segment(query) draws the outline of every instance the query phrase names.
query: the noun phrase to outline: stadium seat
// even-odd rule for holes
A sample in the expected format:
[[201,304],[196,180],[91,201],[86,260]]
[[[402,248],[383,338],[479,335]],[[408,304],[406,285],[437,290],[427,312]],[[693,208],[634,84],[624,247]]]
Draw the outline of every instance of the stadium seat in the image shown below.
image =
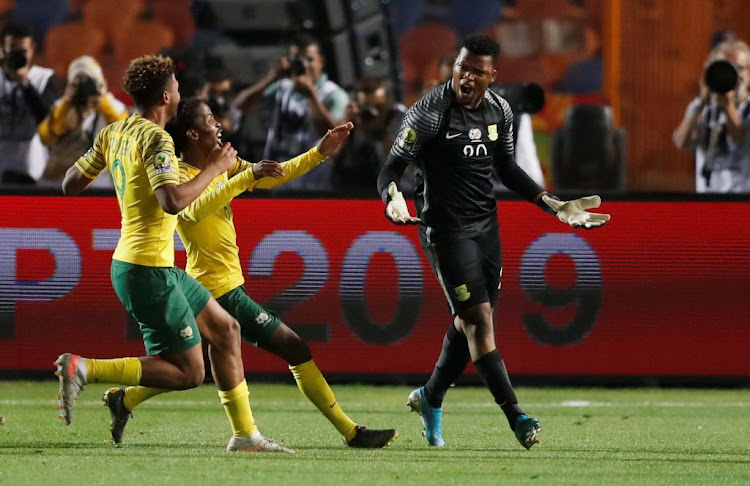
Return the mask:
[[425,77],[429,69],[438,64],[441,57],[456,53],[458,44],[457,35],[452,29],[444,24],[430,22],[414,26],[401,37],[399,44],[403,70],[405,87],[407,91],[420,90],[425,81]]
[[74,59],[83,55],[90,55],[97,58],[101,52],[105,41],[104,33],[100,29],[81,23],[71,23],[51,28],[45,42],[45,57],[50,66],[61,80],[65,79],[69,63]]
[[115,38],[118,34],[129,30],[130,26],[143,11],[144,5],[142,0],[125,1],[121,0],[97,0],[93,1],[89,0],[85,5],[83,9],[83,15],[84,23],[101,29],[105,34],[107,43],[113,43]]
[[47,33],[50,28],[63,23],[68,12],[68,0],[46,0],[43,2],[37,2],[25,0],[15,2],[15,6],[12,15],[14,20],[29,26],[32,30],[34,38],[38,44],[43,43]]
[[123,30],[117,34],[114,40],[114,52],[116,57],[123,61],[128,61],[134,58],[147,54],[156,54],[163,48],[171,47],[174,43],[174,35],[171,28],[158,21],[136,21],[128,25],[127,30]]
[[175,35],[175,45],[189,45],[195,30],[195,25],[188,0],[155,0],[153,13],[155,19],[160,21],[172,28]]
[[15,0],[0,0],[0,15],[3,15],[13,9],[15,5]]
[[552,176],[555,189],[618,190],[624,188],[626,171],[626,145],[624,129],[613,127],[612,109],[605,105],[576,105],[568,108],[563,126],[555,131],[553,136],[552,155]]

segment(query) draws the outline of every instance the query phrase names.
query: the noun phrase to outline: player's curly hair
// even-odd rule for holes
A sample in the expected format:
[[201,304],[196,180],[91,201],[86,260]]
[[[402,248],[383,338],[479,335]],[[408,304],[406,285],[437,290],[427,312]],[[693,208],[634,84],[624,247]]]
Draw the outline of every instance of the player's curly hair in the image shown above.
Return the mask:
[[195,127],[195,121],[199,108],[205,101],[200,98],[194,97],[183,99],[179,103],[176,116],[168,122],[165,128],[172,138],[174,143],[176,154],[181,154],[186,151],[188,142],[187,131]]
[[132,60],[123,78],[123,85],[125,90],[133,99],[137,106],[149,106],[155,104],[160,96],[167,88],[170,79],[175,72],[175,66],[172,60],[167,57],[150,55],[146,55]]
[[467,49],[468,52],[475,55],[487,55],[492,56],[493,63],[497,63],[500,52],[500,46],[493,38],[483,34],[475,34],[477,33],[466,36],[462,43],[462,47]]

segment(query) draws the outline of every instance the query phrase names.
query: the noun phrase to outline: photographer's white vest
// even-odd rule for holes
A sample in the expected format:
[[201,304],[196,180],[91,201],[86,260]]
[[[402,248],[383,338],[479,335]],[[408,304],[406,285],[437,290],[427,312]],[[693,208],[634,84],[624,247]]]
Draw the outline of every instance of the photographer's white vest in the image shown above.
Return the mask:
[[[31,108],[27,104],[19,82],[8,80],[3,70],[0,68],[0,176],[7,170],[29,175],[35,179],[39,179],[47,163],[48,155],[47,148],[41,143],[37,130],[38,123]],[[40,94],[45,90],[54,72],[50,69],[33,65],[29,70],[28,80]]]

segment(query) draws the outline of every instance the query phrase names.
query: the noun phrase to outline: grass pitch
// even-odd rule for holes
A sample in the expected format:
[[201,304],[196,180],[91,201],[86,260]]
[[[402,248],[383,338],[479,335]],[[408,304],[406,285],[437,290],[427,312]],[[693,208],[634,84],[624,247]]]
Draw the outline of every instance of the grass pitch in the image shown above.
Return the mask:
[[99,401],[105,385],[89,385],[79,399],[71,427],[62,424],[54,407],[57,382],[0,382],[0,414],[6,421],[0,428],[0,484],[238,484],[422,484],[540,484],[750,484],[750,390],[573,389],[523,388],[516,391],[526,411],[542,420],[541,443],[528,452],[517,443],[502,414],[484,388],[457,388],[450,391],[444,406],[445,449],[428,448],[421,434],[420,420],[404,406],[410,387],[334,386],[338,401],[355,421],[373,427],[396,427],[401,435],[388,449],[369,451],[347,449],[336,432],[293,385],[251,385],[251,403],[262,433],[297,451],[296,455],[228,454],[224,452],[230,429],[213,386],[159,396],[141,405],[128,426],[123,447],[112,447],[107,429],[109,414]]

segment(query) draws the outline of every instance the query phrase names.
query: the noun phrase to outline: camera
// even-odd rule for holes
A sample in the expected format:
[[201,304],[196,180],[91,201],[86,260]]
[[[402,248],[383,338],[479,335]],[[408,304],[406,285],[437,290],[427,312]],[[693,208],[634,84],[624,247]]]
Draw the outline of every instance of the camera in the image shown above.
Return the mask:
[[5,61],[10,69],[14,70],[14,71],[22,68],[28,63],[28,58],[26,50],[17,48],[11,48],[6,51]]
[[71,105],[78,107],[86,107],[91,97],[100,95],[98,87],[95,81],[90,77],[84,77],[77,84],[73,95],[71,99]]
[[491,89],[506,100],[510,105],[514,113],[524,113],[535,114],[542,110],[545,104],[545,96],[543,88],[538,84],[531,82],[525,83],[509,83],[492,85]]
[[718,60],[711,63],[706,69],[704,75],[704,81],[709,90],[715,93],[724,94],[733,90],[737,87],[739,79],[737,70],[732,63],[725,60]]
[[303,75],[307,72],[308,60],[302,56],[295,56],[290,62],[289,72],[292,77]]

